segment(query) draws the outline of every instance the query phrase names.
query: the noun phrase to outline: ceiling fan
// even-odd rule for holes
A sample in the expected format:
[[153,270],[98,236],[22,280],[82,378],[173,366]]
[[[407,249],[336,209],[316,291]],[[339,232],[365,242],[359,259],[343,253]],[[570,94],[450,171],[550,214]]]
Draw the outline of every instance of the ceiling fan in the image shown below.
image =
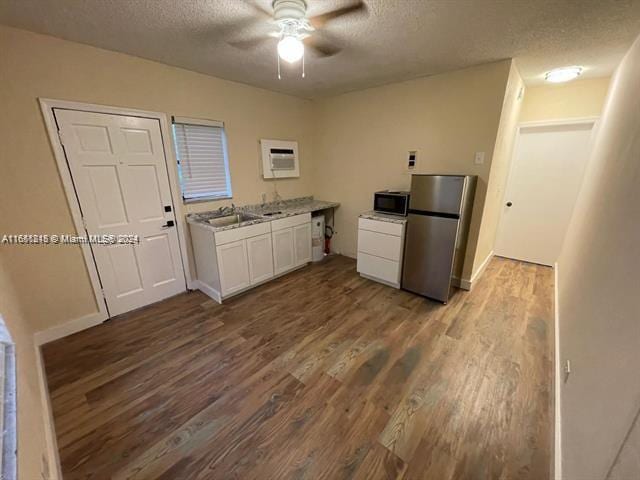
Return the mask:
[[272,0],[273,13],[251,2],[251,5],[261,19],[268,19],[273,26],[273,31],[261,36],[227,42],[232,46],[243,49],[253,48],[273,39],[278,39],[277,47],[278,61],[278,78],[280,78],[280,59],[292,64],[302,60],[302,76],[305,77],[304,65],[305,46],[319,57],[329,57],[340,53],[341,49],[323,28],[329,22],[337,18],[352,14],[364,14],[368,10],[363,0],[354,0],[344,7],[311,17],[307,17],[307,0]]

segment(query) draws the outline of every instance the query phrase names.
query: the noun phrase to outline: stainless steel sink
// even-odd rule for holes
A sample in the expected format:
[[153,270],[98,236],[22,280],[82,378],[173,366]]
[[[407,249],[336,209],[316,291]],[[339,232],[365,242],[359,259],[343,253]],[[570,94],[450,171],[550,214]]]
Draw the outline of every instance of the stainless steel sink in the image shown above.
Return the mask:
[[220,227],[233,225],[238,224],[243,222],[257,219],[259,217],[242,213],[238,213],[209,219],[208,222],[211,225],[215,227]]

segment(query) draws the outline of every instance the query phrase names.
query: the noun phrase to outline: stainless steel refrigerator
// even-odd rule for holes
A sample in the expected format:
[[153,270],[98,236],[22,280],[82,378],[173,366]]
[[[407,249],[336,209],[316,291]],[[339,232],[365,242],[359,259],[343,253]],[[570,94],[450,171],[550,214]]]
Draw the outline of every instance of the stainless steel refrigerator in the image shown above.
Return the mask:
[[444,303],[449,299],[452,282],[461,278],[477,179],[476,176],[440,175],[411,175],[411,192],[406,235],[401,288]]

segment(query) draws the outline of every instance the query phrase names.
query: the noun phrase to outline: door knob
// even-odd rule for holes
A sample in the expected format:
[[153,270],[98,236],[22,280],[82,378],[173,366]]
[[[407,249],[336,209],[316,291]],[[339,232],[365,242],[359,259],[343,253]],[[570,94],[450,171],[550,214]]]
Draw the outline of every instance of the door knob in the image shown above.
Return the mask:
[[508,207],[511,207],[512,205],[512,201],[511,203],[510,201],[506,203],[507,208]]
[[162,228],[166,228],[173,227],[174,225],[174,221],[170,220],[168,221],[167,221],[165,225],[162,225]]

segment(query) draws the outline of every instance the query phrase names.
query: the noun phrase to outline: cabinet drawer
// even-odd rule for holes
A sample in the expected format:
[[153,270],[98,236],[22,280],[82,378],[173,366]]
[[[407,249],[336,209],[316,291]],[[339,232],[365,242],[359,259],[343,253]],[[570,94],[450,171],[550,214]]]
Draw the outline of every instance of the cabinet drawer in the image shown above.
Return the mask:
[[269,222],[265,222],[258,224],[226,230],[215,233],[215,241],[216,245],[220,245],[268,233],[271,231]]
[[359,252],[357,258],[357,272],[382,280],[395,285],[399,285],[400,279],[400,263],[386,259]]
[[358,232],[358,251],[398,262],[401,260],[402,242],[402,237],[381,233],[360,229]]
[[403,224],[392,223],[362,218],[359,218],[359,229],[388,234],[389,235],[401,236],[403,231]]
[[274,220],[271,223],[271,227],[272,231],[275,231],[296,226],[305,223],[309,223],[311,220],[311,216],[310,212],[305,214],[302,214],[283,218]]

